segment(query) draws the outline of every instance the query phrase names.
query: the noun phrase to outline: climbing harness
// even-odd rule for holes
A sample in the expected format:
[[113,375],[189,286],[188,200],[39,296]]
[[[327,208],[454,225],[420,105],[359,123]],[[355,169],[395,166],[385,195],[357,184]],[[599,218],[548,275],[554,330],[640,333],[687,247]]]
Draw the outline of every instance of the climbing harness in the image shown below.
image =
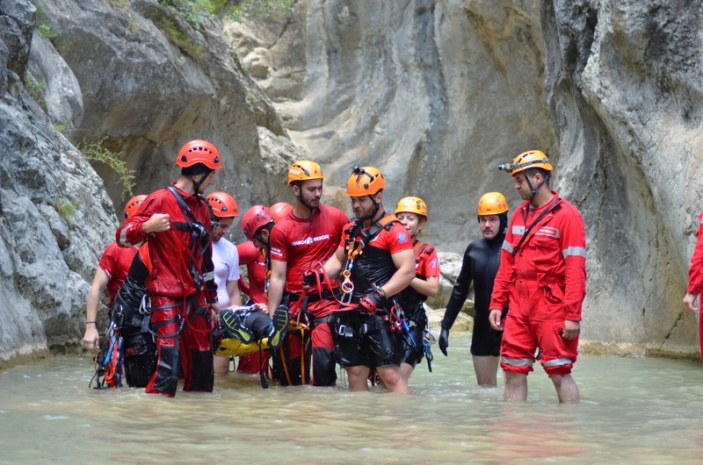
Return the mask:
[[173,194],[182,211],[186,223],[177,222],[173,222],[175,228],[181,231],[186,231],[190,233],[190,240],[188,250],[188,258],[187,269],[194,281],[195,286],[197,290],[201,290],[205,280],[198,270],[196,266],[195,254],[197,249],[197,245],[200,244],[202,253],[206,250],[210,240],[209,233],[205,227],[196,217],[174,186],[168,186],[169,191]]

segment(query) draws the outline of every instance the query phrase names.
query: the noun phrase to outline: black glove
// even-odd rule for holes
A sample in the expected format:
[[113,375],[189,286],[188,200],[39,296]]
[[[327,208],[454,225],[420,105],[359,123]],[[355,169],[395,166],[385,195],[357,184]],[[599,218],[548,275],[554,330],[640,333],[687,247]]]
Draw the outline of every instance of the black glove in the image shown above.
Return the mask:
[[324,273],[322,269],[315,270],[307,270],[303,272],[302,281],[303,287],[312,287],[317,285],[318,281],[321,283],[324,281]]
[[363,296],[359,301],[360,310],[364,310],[371,314],[375,314],[377,311],[379,306],[383,305],[386,299],[378,293],[374,291]]
[[438,343],[441,351],[446,357],[447,355],[447,349],[449,345],[448,340],[449,333],[449,329],[445,328],[442,328],[440,334]]

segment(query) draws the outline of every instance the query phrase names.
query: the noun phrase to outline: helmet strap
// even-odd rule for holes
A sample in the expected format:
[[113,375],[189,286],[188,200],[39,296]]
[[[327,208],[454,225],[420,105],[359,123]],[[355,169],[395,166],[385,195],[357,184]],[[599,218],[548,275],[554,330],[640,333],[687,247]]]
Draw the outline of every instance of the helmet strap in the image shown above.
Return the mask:
[[207,173],[203,174],[199,181],[195,181],[195,176],[199,176],[197,175],[187,175],[186,177],[190,179],[193,184],[195,193],[196,196],[200,196],[201,192],[202,193],[200,188],[203,183],[207,178],[212,171],[213,170],[209,170]]
[[371,220],[372,220],[377,217],[376,216],[378,213],[380,209],[380,202],[376,202],[374,196],[375,198],[375,194],[369,197],[371,198],[373,205],[374,203],[374,211],[372,215],[371,216]]
[[551,175],[551,173],[547,172],[543,177],[543,179],[537,186],[533,188],[529,176],[525,176],[526,180],[527,180],[528,186],[530,189],[531,197],[534,198],[543,185],[548,181]]

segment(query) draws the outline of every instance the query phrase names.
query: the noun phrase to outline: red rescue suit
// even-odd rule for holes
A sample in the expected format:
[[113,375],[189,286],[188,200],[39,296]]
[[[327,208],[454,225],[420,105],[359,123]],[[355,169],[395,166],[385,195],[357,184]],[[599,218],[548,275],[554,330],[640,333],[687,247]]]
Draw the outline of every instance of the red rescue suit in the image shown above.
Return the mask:
[[[490,309],[502,309],[509,300],[510,308],[504,324],[504,333],[501,346],[501,367],[506,371],[526,374],[532,371],[537,348],[541,350],[541,362],[547,374],[564,375],[569,374],[577,357],[578,337],[567,341],[561,335],[565,320],[580,321],[586,289],[586,255],[585,232],[582,218],[576,207],[553,192],[553,199],[545,205],[533,210],[528,200],[513,214],[501,252],[500,265],[495,281],[490,305]],[[529,232],[527,237],[520,243],[527,230],[545,210],[550,210]]]
[[[699,226],[696,235],[697,239],[693,255],[691,259],[691,263],[688,276],[688,285],[687,292],[694,295],[699,296],[703,293],[703,214],[698,216],[699,222]],[[703,360],[703,318],[700,318],[700,312],[699,314],[699,334],[701,353],[701,357]]]
[[[151,329],[155,335],[158,355],[157,367],[146,388],[146,393],[160,393],[172,397],[176,394],[180,364],[185,380],[184,391],[212,391],[214,380],[213,360],[210,339],[211,326],[207,304],[216,301],[217,289],[214,279],[212,258],[210,212],[205,200],[175,188],[193,215],[186,215],[175,196],[167,187],[154,192],[145,199],[138,212],[116,231],[116,239],[119,245],[128,246],[147,240],[149,245],[150,274],[144,282],[150,293],[152,307]],[[158,213],[170,215],[171,229],[148,236],[141,231],[142,226],[152,215]]]

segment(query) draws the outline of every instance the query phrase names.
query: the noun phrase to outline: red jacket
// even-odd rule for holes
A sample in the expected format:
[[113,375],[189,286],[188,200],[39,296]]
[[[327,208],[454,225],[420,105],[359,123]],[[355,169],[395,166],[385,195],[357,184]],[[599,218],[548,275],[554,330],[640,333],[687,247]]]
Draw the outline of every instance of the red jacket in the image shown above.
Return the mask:
[[[176,198],[167,187],[151,193],[144,201],[138,212],[116,231],[116,241],[120,246],[127,247],[148,239],[150,258],[153,268],[145,283],[146,287],[153,293],[168,296],[188,296],[203,290],[209,302],[216,301],[217,289],[214,279],[212,256],[210,211],[205,200],[201,197],[190,195],[180,189],[176,189],[192,212],[195,218],[190,218],[190,223],[199,222],[202,226],[203,234],[196,240],[191,240],[191,231],[188,227],[188,221]],[[170,215],[171,228],[167,231],[146,235],[142,232],[141,227],[152,215],[157,213]],[[199,284],[188,269],[191,263]]]
[[687,291],[692,294],[699,295],[703,292],[703,214],[698,216],[699,222],[699,226],[696,235],[697,239],[693,255],[691,259],[691,264],[688,277],[688,287]]
[[246,266],[249,281],[247,291],[243,290],[242,281],[240,277],[240,290],[248,294],[251,300],[256,303],[267,303],[266,284],[266,276],[267,268],[266,259],[263,252],[250,241],[245,242],[237,245],[237,250],[239,254],[240,265]]
[[[489,309],[502,309],[509,299],[512,286],[516,279],[536,280],[540,286],[550,285],[562,292],[559,298],[563,301],[565,320],[581,321],[582,306],[586,290],[586,247],[584,223],[578,209],[573,205],[564,199],[537,224],[515,254],[514,250],[518,245],[526,230],[548,206],[551,202],[531,212],[529,201],[524,202],[512,216],[501,252],[500,265],[496,276]],[[553,192],[553,200],[557,198],[557,193]]]
[[106,273],[109,278],[107,286],[107,290],[110,297],[110,306],[111,306],[128,273],[130,267],[138,249],[135,247],[124,248],[113,242],[105,250],[97,265]]

